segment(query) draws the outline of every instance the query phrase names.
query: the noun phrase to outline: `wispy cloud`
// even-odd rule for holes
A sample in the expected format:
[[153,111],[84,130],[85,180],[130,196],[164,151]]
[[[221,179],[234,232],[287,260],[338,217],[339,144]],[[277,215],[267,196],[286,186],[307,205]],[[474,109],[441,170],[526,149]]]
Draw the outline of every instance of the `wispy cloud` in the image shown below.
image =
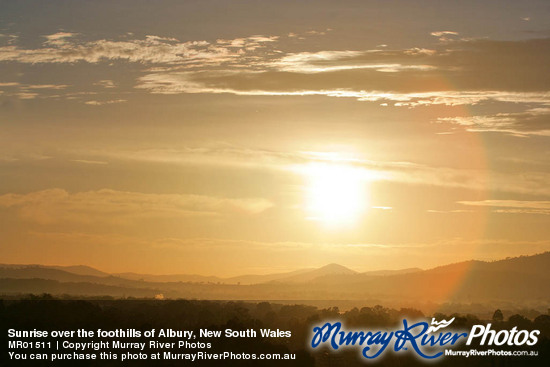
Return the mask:
[[69,87],[69,85],[61,84],[25,84],[17,82],[4,82],[0,84],[0,94],[1,94],[7,97],[16,97],[20,99],[34,99],[40,96],[49,96],[49,94],[43,94],[45,93],[49,93],[52,91],[56,91],[63,90]]
[[448,42],[452,40],[456,40],[456,38],[459,34],[458,32],[452,31],[435,31],[430,33],[433,36],[438,37],[439,41],[444,42]]
[[59,90],[64,89],[68,87],[68,85],[62,85],[64,84],[59,85],[51,84],[34,84],[32,85],[22,85],[22,88],[25,89],[48,89]]
[[102,101],[92,100],[84,102],[85,104],[95,106],[100,106],[105,105],[123,103],[128,101],[124,99],[117,99],[115,100],[104,100]]
[[346,70],[369,69],[382,72],[395,72],[407,70],[434,70],[435,66],[420,64],[404,64],[393,62],[380,62],[385,58],[373,54],[381,52],[378,50],[370,50],[366,51],[322,51],[313,53],[305,52],[286,55],[272,63],[271,66],[280,71],[300,73],[315,73],[341,71]]
[[470,210],[464,210],[460,209],[454,210],[437,210],[431,209],[426,211],[429,213],[437,213],[441,214],[458,213],[470,213],[474,211]]
[[[518,121],[534,116],[536,109],[547,108],[550,104],[546,67],[550,62],[549,39],[521,41],[457,40],[453,42],[442,42],[432,48],[407,48],[392,50],[387,47],[361,50],[330,50],[285,52],[285,44],[280,36],[262,35],[210,41],[199,40],[182,42],[175,38],[149,35],[137,40],[127,35],[117,39],[81,40],[81,35],[65,32],[43,36],[47,39],[39,48],[22,48],[15,44],[0,46],[0,62],[37,64],[52,63],[76,64],[124,62],[138,64],[135,89],[157,94],[229,94],[247,96],[319,96],[354,99],[397,107],[444,106],[474,105],[490,102],[521,105],[527,115],[490,115],[470,117],[447,117],[437,120],[462,126],[469,131],[497,131],[511,133],[524,131],[525,136],[548,130],[540,124],[538,128],[526,129],[518,128]],[[3,95],[12,95],[24,99],[37,98],[42,91],[38,86],[15,86],[7,80],[1,88],[21,88],[16,92],[5,91]],[[433,36],[444,39],[459,36],[454,30],[432,31]],[[96,100],[85,102],[91,106],[119,102],[125,99],[113,96],[105,101]],[[117,83],[109,78],[91,84],[111,88]],[[65,85],[50,85],[50,89],[63,89]]]
[[[436,167],[412,162],[396,161],[374,161],[358,157],[348,157],[329,152],[287,152],[246,148],[228,145],[205,147],[182,147],[178,149],[109,150],[86,152],[90,156],[108,159],[118,159],[187,165],[192,164],[199,164],[215,166],[227,166],[247,169],[251,168],[266,169],[290,172],[294,174],[301,174],[313,163],[346,165],[355,169],[364,171],[365,177],[372,181],[383,181],[396,182],[414,185],[433,185],[441,187],[454,187],[472,190],[492,190],[498,192],[545,195],[550,195],[550,188],[545,184],[550,178],[550,174],[525,169],[520,176],[513,173],[488,170],[484,168],[474,169],[442,167]],[[84,155],[84,151],[78,154]]]
[[254,36],[233,40],[220,40],[216,43],[210,43],[206,41],[195,41],[181,42],[174,38],[168,38],[149,35],[145,39],[78,41],[75,34],[63,32],[44,36],[46,40],[44,47],[31,49],[24,49],[14,45],[0,46],[0,62],[15,62],[35,64],[40,63],[75,63],[79,62],[96,63],[107,61],[118,60],[136,63],[153,64],[176,64],[190,66],[216,65],[243,56],[242,51],[253,51],[262,47],[267,43],[275,41],[277,37]]
[[440,37],[444,35],[458,35],[458,32],[452,31],[433,31],[435,32],[431,32],[432,37],[433,36]]
[[[493,101],[509,103],[529,103],[550,104],[550,92],[518,92],[496,91],[441,91],[402,93],[390,91],[377,91],[355,90],[347,88],[335,89],[297,89],[293,90],[275,89],[250,89],[238,88],[238,82],[234,79],[235,87],[227,86],[231,81],[227,76],[240,77],[238,73],[228,73],[222,72],[212,73],[173,72],[171,73],[152,73],[139,78],[138,88],[145,89],[158,94],[199,93],[209,93],[218,94],[225,93],[239,95],[274,96],[323,96],[345,98],[353,98],[360,101],[383,102],[392,102],[396,107],[404,106],[413,107],[431,105],[445,105],[449,106],[466,105],[474,105],[486,101]],[[247,79],[258,77],[258,85],[266,84],[261,81],[262,74],[247,75]]]
[[[235,65],[216,70],[159,70],[139,77],[137,88],[160,94],[199,93],[269,96],[321,96],[356,99],[360,101],[380,102],[400,107],[473,105],[489,102],[526,105],[526,109],[541,108],[550,105],[550,92],[544,80],[544,64],[550,61],[550,53],[542,52],[550,40],[535,40],[520,42],[502,42],[482,40],[460,40],[436,49],[413,48],[398,50],[352,50],[287,53],[267,58],[248,60],[249,69],[243,70]],[[486,118],[477,122],[481,127],[496,123],[496,119],[490,121]],[[456,31],[433,32],[442,36],[455,35]],[[387,72],[400,73],[399,83]],[[499,67],[495,68],[494,59],[499,59]],[[528,57],[535,52],[540,56],[536,58]],[[453,79],[461,82],[452,85]]]
[[482,201],[458,201],[459,204],[471,206],[479,206],[497,208],[492,212],[501,213],[526,214],[539,214],[550,215],[550,201],[531,201],[509,200],[486,200]]
[[90,160],[76,159],[70,161],[80,163],[86,164],[103,165],[105,165],[109,163],[105,161]]
[[50,189],[26,194],[5,194],[0,196],[0,207],[15,209],[23,219],[45,224],[69,222],[80,222],[84,223],[95,222],[123,221],[130,222],[140,218],[169,217],[173,218],[189,216],[213,216],[228,213],[258,214],[273,206],[271,202],[265,199],[257,198],[230,199],[199,195],[165,194],[153,194],[119,191],[107,189],[93,191],[70,193],[62,189]]
[[105,79],[107,80],[100,80],[97,82],[93,83],[94,85],[103,87],[104,88],[114,88],[116,87],[116,83],[112,80],[111,80]]
[[60,32],[53,34],[44,36],[44,38],[46,38],[45,44],[49,45],[60,46],[65,45],[68,41],[68,39],[77,35],[76,33],[64,32]]
[[[445,123],[450,123],[464,127],[469,132],[483,131],[502,132],[512,134],[517,136],[540,135],[550,136],[550,125],[548,122],[550,115],[550,107],[539,107],[537,108],[532,108],[520,113],[500,113],[493,115],[481,115],[452,117],[438,118],[436,122]],[[544,102],[540,104],[547,105]]]

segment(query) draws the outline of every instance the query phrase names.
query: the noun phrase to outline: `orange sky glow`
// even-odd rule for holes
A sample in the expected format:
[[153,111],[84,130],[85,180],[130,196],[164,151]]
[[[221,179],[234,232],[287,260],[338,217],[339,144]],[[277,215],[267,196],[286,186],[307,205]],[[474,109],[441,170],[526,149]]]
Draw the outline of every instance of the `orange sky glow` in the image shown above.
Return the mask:
[[71,4],[11,2],[0,5],[0,262],[13,264],[88,265],[108,272],[179,273],[223,276],[279,272],[338,263],[358,271],[415,267],[426,268],[469,259],[491,260],[550,251],[550,37],[547,26],[550,11],[547,2],[444,2],[373,1],[310,2],[176,2],[163,0],[134,6],[128,1],[75,2]]

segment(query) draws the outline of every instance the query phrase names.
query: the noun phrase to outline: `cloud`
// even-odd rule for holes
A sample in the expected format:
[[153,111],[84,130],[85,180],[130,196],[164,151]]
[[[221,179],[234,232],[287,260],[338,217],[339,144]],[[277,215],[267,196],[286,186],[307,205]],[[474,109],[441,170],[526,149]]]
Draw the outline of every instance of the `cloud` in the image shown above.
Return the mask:
[[15,96],[23,100],[35,99],[38,95],[38,93],[22,92],[17,92],[19,93],[11,94],[11,96]]
[[94,106],[98,106],[111,104],[115,104],[127,102],[127,100],[123,99],[117,99],[115,100],[106,100],[100,101],[92,100],[84,102],[85,104]]
[[430,35],[437,37],[438,37],[439,41],[444,42],[448,42],[457,38],[453,38],[459,35],[459,33],[454,31],[435,31],[430,33],[432,34]]
[[470,210],[427,210],[428,213],[437,213],[441,214],[456,213],[470,213],[474,211]]
[[436,167],[412,162],[394,161],[376,161],[329,152],[287,152],[257,149],[250,149],[228,145],[206,147],[182,147],[178,149],[109,150],[87,152],[90,156],[139,161],[180,164],[184,165],[195,164],[244,168],[264,169],[284,171],[300,175],[307,171],[312,163],[347,165],[363,172],[370,181],[386,181],[417,185],[429,185],[462,188],[476,191],[480,190],[537,195],[550,195],[550,188],[546,184],[550,179],[550,174],[538,171],[531,171],[524,169],[521,175],[508,172],[499,172],[483,168],[475,169]]
[[17,88],[16,90],[20,91],[37,90],[59,90],[66,89],[69,85],[59,84],[23,84],[16,82],[5,82],[0,84],[0,88],[4,87],[13,88]]
[[92,222],[129,221],[141,218],[175,218],[189,216],[215,216],[229,213],[254,215],[263,212],[274,205],[266,199],[256,198],[232,199],[198,195],[166,194],[151,194],[104,189],[96,191],[70,193],[62,189],[49,189],[25,194],[5,194],[0,196],[0,207],[16,209],[20,216],[27,220],[44,224],[71,222],[87,223]]
[[233,40],[217,39],[216,44],[230,48],[236,48],[243,49],[247,51],[253,51],[259,48],[265,47],[265,44],[275,42],[280,38],[277,36],[271,36],[255,35],[250,37],[231,39]]
[[102,40],[77,44],[66,41],[49,44],[51,46],[38,49],[20,49],[15,46],[7,46],[0,48],[0,61],[8,61],[33,64],[40,63],[74,63],[79,62],[96,63],[111,60],[124,60],[130,62],[153,63],[173,63],[181,61],[212,58],[216,53],[202,52],[197,49],[197,45],[189,44],[172,44],[149,38],[144,40],[122,41],[114,41]]
[[[473,105],[491,102],[516,105],[523,104],[527,109],[540,108],[550,105],[549,79],[544,66],[550,62],[549,39],[515,42],[472,40],[461,40],[445,46],[432,49],[416,48],[397,50],[352,50],[287,53],[273,56],[246,60],[247,68],[237,62],[214,70],[203,69],[194,71],[178,69],[152,71],[138,78],[137,88],[158,94],[199,93],[268,96],[321,96],[356,99],[360,101],[381,102],[400,107]],[[394,77],[393,73],[399,73],[399,78]],[[530,56],[537,53],[536,59]]]
[[251,74],[246,74],[247,84],[241,84],[239,78],[246,76],[238,73],[214,72],[197,73],[189,72],[150,73],[139,78],[137,88],[148,90],[153,93],[161,94],[200,93],[269,96],[321,96],[345,98],[353,98],[360,101],[381,102],[393,102],[395,106],[400,107],[404,106],[413,107],[431,105],[445,105],[449,106],[472,105],[487,101],[493,101],[507,103],[521,103],[550,104],[550,92],[527,92],[485,91],[443,91],[400,93],[394,91],[372,90],[355,90],[347,88],[333,89],[294,89],[290,90],[280,89],[248,89],[247,85],[259,87],[266,86],[274,87],[264,77],[261,73]]
[[44,38],[46,38],[45,44],[50,45],[57,46],[61,46],[67,44],[67,39],[73,37],[77,35],[76,33],[63,32],[59,32],[54,34],[44,36]]
[[459,204],[471,206],[478,206],[498,208],[504,208],[495,210],[492,212],[501,213],[524,214],[539,214],[550,215],[550,201],[530,201],[508,200],[486,200],[482,201],[458,201]]
[[68,85],[60,84],[24,84],[17,82],[4,82],[0,84],[0,88],[7,88],[7,91],[0,90],[0,94],[6,97],[15,97],[23,100],[28,99],[34,99],[40,97],[46,97],[51,96],[47,93],[51,91],[56,91],[63,90],[69,87]]
[[453,117],[438,118],[436,122],[443,123],[450,123],[464,127],[468,131],[477,132],[481,131],[502,132],[512,134],[518,136],[539,135],[550,136],[550,126],[549,122],[550,114],[550,107],[540,107],[536,108],[532,108],[520,113],[500,113],[492,115],[481,115]]
[[8,45],[14,44],[18,39],[19,37],[18,35],[10,34],[0,34],[0,42],[1,42]]
[[[388,106],[402,107],[475,105],[492,102],[516,105],[533,115],[533,109],[550,107],[550,75],[546,72],[550,59],[550,39],[535,39],[523,41],[458,40],[439,43],[430,48],[413,47],[393,50],[386,48],[356,50],[284,51],[287,46],[279,36],[259,35],[229,39],[221,39],[211,42],[200,40],[182,42],[177,39],[152,35],[139,39],[132,39],[127,35],[119,39],[81,40],[79,34],[61,32],[46,36],[43,46],[35,48],[22,48],[14,43],[0,47],[0,62],[69,64],[80,63],[123,62],[139,64],[136,89],[157,94],[230,94],[244,96],[322,96],[336,98],[352,98],[360,101],[382,103]],[[528,121],[530,116],[494,116],[488,115],[469,119],[458,117],[439,121],[465,126],[467,131],[499,131],[503,132],[530,131],[527,135],[546,129],[542,123],[532,125],[532,129],[522,129],[518,120]],[[36,90],[27,88],[11,95],[29,99],[38,97]],[[433,36],[443,38],[458,36],[454,30],[432,31]],[[114,80],[106,79],[93,84],[109,88],[115,85]],[[96,105],[110,103],[95,100],[87,104]],[[119,97],[109,101],[122,101]]]
[[458,32],[452,31],[433,31],[435,32],[431,32],[432,37],[433,36],[440,37],[444,35],[458,35]]
[[100,81],[93,83],[93,85],[100,86],[104,88],[114,88],[116,87],[116,83],[112,80],[100,80]]
[[107,163],[109,162],[93,160],[89,160],[76,159],[70,161],[80,163],[86,164],[103,165],[109,164]]
[[195,41],[181,42],[176,39],[149,35],[144,39],[79,41],[75,38],[78,34],[61,32],[43,37],[47,38],[43,48],[25,49],[12,45],[0,47],[0,62],[14,62],[34,64],[43,63],[75,63],[79,62],[94,63],[117,60],[135,63],[154,64],[170,64],[188,67],[203,67],[207,65],[218,65],[236,58],[242,57],[244,53],[253,51],[275,41],[278,37],[254,36],[232,40],[221,40],[213,44],[206,41]]
[[316,73],[360,69],[370,69],[382,72],[396,72],[406,70],[432,70],[436,68],[432,65],[414,64],[403,64],[392,62],[376,62],[377,56],[372,54],[379,53],[379,50],[370,50],[368,51],[323,51],[312,53],[308,52],[296,53],[287,55],[273,62],[271,66],[280,71],[302,73]]
[[25,89],[50,89],[57,90],[64,89],[68,87],[68,85],[64,85],[44,84],[34,84],[32,85],[22,85],[22,88]]

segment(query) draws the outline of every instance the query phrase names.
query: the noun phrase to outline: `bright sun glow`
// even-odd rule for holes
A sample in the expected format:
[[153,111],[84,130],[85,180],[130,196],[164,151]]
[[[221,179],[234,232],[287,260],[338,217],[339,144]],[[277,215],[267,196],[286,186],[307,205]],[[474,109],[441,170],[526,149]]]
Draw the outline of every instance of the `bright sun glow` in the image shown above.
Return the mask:
[[339,226],[352,224],[356,222],[369,205],[369,199],[367,194],[368,184],[368,178],[364,170],[345,165],[316,163],[308,166],[305,171],[309,181],[306,193],[306,209],[310,219],[321,221],[328,226]]

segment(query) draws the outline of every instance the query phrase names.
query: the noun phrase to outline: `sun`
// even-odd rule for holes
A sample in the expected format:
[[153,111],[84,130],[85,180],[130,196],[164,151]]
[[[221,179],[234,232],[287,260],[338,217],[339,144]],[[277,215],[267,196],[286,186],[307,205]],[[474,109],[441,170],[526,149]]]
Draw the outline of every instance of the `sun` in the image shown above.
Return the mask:
[[368,207],[369,202],[368,191],[368,180],[365,171],[349,165],[324,163],[315,163],[307,166],[304,172],[307,178],[306,197],[306,211],[309,219],[319,221],[330,227],[339,227],[345,225],[355,224]]

